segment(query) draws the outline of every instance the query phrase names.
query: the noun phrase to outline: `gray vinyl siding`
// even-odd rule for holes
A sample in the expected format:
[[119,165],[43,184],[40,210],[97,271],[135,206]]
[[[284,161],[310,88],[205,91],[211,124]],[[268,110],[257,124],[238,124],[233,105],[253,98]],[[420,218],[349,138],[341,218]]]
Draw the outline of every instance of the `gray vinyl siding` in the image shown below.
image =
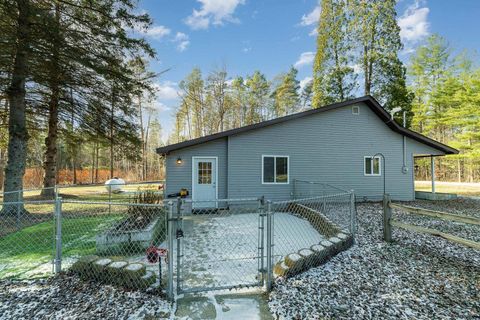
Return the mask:
[[[379,152],[386,156],[387,192],[391,194],[393,199],[402,200],[410,200],[414,197],[412,172],[402,173],[403,158],[402,135],[392,131],[365,105],[360,105],[360,115],[353,115],[350,106],[278,124],[230,137],[230,154],[228,192],[229,197],[246,197],[262,195],[269,199],[277,200],[290,198],[293,191],[293,179],[324,182],[350,190],[354,190],[358,198],[379,199],[383,191],[383,176],[364,176],[364,156],[371,156]],[[262,155],[289,155],[290,183],[286,185],[263,185],[261,178]],[[415,148],[409,148],[410,142],[407,138],[407,151],[406,164],[411,172],[412,168],[412,153],[427,153],[433,150],[428,147],[422,148],[423,144],[412,144]]]
[[[218,169],[218,198],[226,198],[227,194],[227,138],[220,139],[205,143],[174,151],[168,154],[166,160],[166,194],[176,193],[182,188],[186,188],[191,194],[192,190],[192,157],[203,156],[207,156],[218,157],[217,163]],[[178,158],[182,158],[182,165],[175,164]]]
[[[442,155],[440,151],[408,138],[406,162],[409,172],[402,174],[403,158],[403,136],[393,131],[364,104],[360,104],[360,115],[353,115],[351,105],[341,108],[268,126],[171,152],[167,157],[166,168],[167,194],[177,192],[182,188],[187,188],[191,193],[192,181],[192,156],[218,156],[218,198],[239,198],[264,196],[268,199],[275,200],[291,199],[293,189],[293,179],[324,182],[350,190],[354,190],[358,199],[380,199],[383,192],[383,164],[381,176],[364,176],[364,157],[373,155],[380,152],[386,156],[386,191],[396,200],[410,200],[414,199],[413,162],[413,155],[435,154]],[[278,184],[270,185],[262,184],[262,155],[282,155],[289,156],[289,184]],[[182,165],[177,165],[176,160],[179,156],[183,159]]]

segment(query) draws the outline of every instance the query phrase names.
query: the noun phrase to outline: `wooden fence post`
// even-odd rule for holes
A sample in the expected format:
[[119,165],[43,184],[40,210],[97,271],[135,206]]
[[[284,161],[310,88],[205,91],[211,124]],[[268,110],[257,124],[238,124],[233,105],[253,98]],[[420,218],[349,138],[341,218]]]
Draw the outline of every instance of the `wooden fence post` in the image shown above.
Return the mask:
[[383,199],[383,231],[384,241],[388,242],[392,242],[392,231],[390,221],[392,214],[392,210],[389,205],[390,203],[390,195],[388,194],[384,194]]

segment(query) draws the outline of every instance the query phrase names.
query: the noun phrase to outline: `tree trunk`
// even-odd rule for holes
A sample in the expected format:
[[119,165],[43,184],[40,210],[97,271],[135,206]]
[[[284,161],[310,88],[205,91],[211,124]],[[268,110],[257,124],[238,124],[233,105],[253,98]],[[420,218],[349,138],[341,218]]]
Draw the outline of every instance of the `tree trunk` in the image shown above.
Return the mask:
[[[16,43],[17,42],[11,81],[7,93],[9,104],[9,112],[8,129],[9,135],[7,161],[5,171],[4,192],[19,191],[23,189],[23,178],[25,171],[28,134],[26,126],[26,115],[25,111],[26,107],[25,99],[26,91],[25,87],[28,70],[28,58],[30,35],[30,24],[29,20],[30,12],[30,0],[17,0],[18,11]],[[23,201],[23,193],[9,193],[4,196],[4,202]],[[7,214],[14,212],[14,208],[19,208],[23,210],[23,206],[19,206],[15,205],[13,208],[9,206],[4,206],[2,212]]]
[[59,92],[58,88],[53,88],[51,98],[49,104],[48,135],[45,139],[46,150],[45,152],[44,175],[44,179],[43,183],[42,196],[47,197],[53,197],[55,192],[57,162],[56,164],[57,156],[57,145],[58,117],[58,106]]
[[55,189],[57,173],[57,150],[58,126],[60,91],[59,87],[60,83],[59,51],[60,25],[60,9],[57,3],[55,10],[56,27],[52,49],[52,59],[49,72],[51,80],[49,84],[51,93],[49,104],[48,132],[45,141],[46,150],[45,152],[44,175],[43,187],[41,195],[45,197],[53,198],[55,194]]
[[95,183],[94,182],[95,172],[95,164],[96,146],[96,142],[95,142],[92,147],[92,157],[91,174],[91,184]]
[[110,121],[110,179],[114,179],[114,128],[114,114],[115,100],[115,96],[114,87],[112,86],[111,108]]
[[98,170],[99,164],[99,145],[97,141],[95,148],[95,153],[96,151],[95,158],[95,183],[98,183],[99,169]]

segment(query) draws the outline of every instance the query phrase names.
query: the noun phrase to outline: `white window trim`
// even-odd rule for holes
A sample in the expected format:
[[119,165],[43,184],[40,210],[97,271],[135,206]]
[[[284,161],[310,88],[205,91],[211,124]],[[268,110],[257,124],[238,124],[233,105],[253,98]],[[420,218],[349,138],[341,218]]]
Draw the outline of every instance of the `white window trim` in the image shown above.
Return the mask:
[[[360,106],[352,106],[352,114],[355,115],[359,115],[360,113]],[[354,111],[354,109],[357,109],[358,111],[356,114]]]
[[[290,176],[290,163],[289,156],[285,155],[262,155],[261,168],[261,180],[263,185],[288,185],[290,181],[289,174]],[[278,157],[287,158],[287,182],[264,182],[264,158],[267,157],[273,157],[274,159],[274,180],[276,180],[276,158]]]
[[373,173],[373,162],[372,160],[371,165],[372,172],[371,174],[367,174],[366,171],[366,163],[365,159],[369,158],[371,159],[373,158],[370,156],[364,156],[364,162],[363,160],[364,168],[364,176],[381,176],[382,174],[382,158],[379,156],[372,157],[375,159],[378,159],[379,161],[379,173],[377,174]]

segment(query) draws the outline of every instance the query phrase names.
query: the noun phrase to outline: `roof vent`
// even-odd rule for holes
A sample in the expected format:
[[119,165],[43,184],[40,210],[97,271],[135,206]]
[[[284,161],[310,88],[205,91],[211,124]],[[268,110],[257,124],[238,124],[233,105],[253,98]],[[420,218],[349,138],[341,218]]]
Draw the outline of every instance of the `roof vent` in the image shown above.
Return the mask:
[[355,115],[359,115],[360,111],[360,107],[358,106],[353,106],[352,109],[352,114]]

